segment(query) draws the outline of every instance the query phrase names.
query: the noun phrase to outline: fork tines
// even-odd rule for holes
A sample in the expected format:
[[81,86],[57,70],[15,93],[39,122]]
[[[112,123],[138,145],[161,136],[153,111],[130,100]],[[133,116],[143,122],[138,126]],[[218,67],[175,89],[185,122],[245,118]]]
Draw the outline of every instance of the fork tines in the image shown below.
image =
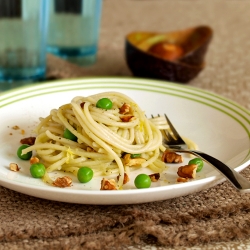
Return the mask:
[[164,114],[165,118],[166,119],[171,131],[175,137],[176,138],[177,138],[181,137],[172,124],[168,118],[166,114]]
[[166,117],[160,116],[158,113],[158,116],[154,117],[155,116],[151,115],[152,118],[150,120],[161,130],[168,129],[169,127],[169,126],[165,118]]

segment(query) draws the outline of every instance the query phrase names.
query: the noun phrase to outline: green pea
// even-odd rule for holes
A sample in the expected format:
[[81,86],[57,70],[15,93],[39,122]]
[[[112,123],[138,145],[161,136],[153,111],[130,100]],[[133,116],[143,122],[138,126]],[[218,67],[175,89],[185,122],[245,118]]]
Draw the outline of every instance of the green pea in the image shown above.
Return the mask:
[[144,188],[149,188],[151,185],[151,180],[149,176],[145,174],[140,174],[135,178],[134,182],[135,186],[139,189]]
[[77,141],[77,137],[67,129],[65,129],[63,135],[64,138],[74,141]]
[[108,110],[106,109],[111,109],[113,105],[112,101],[108,98],[102,98],[98,100],[96,104],[96,107],[104,109]]
[[31,165],[30,168],[30,172],[32,176],[32,177],[37,178],[42,178],[45,174],[46,170],[45,166],[41,163],[35,163]]
[[191,165],[189,164],[193,164],[197,165],[197,167],[196,172],[200,172],[202,169],[204,164],[202,159],[200,158],[195,158],[191,160],[190,160],[188,164]]
[[92,179],[94,174],[92,169],[88,167],[83,167],[79,168],[79,169],[77,173],[77,177],[79,181],[79,182],[83,183],[87,183],[88,182]]
[[22,154],[22,150],[27,148],[31,145],[24,144],[20,146],[17,151],[17,155],[20,159],[25,160],[29,160],[32,156],[32,151],[29,152],[25,154]]
[[141,154],[131,154],[130,157],[133,158],[137,158],[141,156]]

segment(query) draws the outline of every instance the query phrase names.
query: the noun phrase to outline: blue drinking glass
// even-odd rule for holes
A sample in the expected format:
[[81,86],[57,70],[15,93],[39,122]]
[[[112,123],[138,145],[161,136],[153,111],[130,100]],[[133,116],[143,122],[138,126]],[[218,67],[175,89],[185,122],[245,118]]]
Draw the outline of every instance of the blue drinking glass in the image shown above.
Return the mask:
[[72,62],[85,66],[95,63],[98,45],[100,24],[102,3],[102,0],[51,0],[49,6],[49,21],[47,43],[47,52],[63,58]]
[[0,33],[1,37],[0,42],[0,85],[1,89],[8,88],[8,83],[19,82],[24,82],[24,83],[37,81],[44,79],[46,71],[46,45],[48,5],[48,0],[0,0]]

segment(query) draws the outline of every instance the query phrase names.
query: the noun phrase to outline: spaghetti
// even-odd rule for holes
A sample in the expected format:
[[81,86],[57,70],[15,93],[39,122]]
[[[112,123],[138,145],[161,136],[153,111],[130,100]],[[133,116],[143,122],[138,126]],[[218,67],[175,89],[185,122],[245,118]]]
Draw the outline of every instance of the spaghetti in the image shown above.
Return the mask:
[[[129,174],[130,171],[140,168],[150,168],[152,171],[160,173],[166,168],[165,163],[161,161],[160,156],[165,149],[162,145],[162,136],[159,128],[163,128],[164,124],[157,124],[157,121],[153,122],[145,116],[144,112],[140,108],[132,99],[122,93],[114,92],[105,92],[85,97],[75,97],[70,103],[63,105],[57,109],[51,110],[50,115],[45,118],[40,118],[40,122],[35,131],[37,135],[34,145],[23,150],[23,154],[34,150],[39,158],[46,168],[46,173],[43,179],[48,183],[52,183],[48,173],[58,170],[62,170],[77,175],[78,169],[83,166],[88,166],[93,170],[95,176],[116,174],[119,175],[118,188],[122,187],[125,173]],[[107,98],[112,101],[112,109],[104,109],[96,106],[97,102],[103,98]],[[135,165],[124,160],[124,154],[139,154],[141,161],[137,161]],[[78,139],[75,141],[63,137],[65,128]]]

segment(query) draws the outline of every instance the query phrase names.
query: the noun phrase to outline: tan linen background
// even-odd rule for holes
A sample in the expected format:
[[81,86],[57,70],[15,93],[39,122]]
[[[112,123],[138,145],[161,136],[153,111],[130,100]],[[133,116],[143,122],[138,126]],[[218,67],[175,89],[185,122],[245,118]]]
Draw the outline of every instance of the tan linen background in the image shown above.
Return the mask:
[[[63,203],[39,199],[25,195],[0,187],[0,249],[171,249],[249,249],[250,245],[250,194],[239,194],[227,181],[219,185],[195,194],[169,200],[144,204],[117,206],[97,206]],[[224,96],[250,109],[250,0],[104,0],[98,59],[97,63],[91,67],[85,68],[70,64],[49,54],[47,76],[50,79],[71,78],[89,76],[126,76],[131,75],[124,58],[124,39],[126,34],[136,30],[171,31],[203,24],[210,25],[214,30],[214,37],[207,54],[205,70],[187,85],[204,89]],[[248,168],[242,172],[250,180],[250,169]]]

